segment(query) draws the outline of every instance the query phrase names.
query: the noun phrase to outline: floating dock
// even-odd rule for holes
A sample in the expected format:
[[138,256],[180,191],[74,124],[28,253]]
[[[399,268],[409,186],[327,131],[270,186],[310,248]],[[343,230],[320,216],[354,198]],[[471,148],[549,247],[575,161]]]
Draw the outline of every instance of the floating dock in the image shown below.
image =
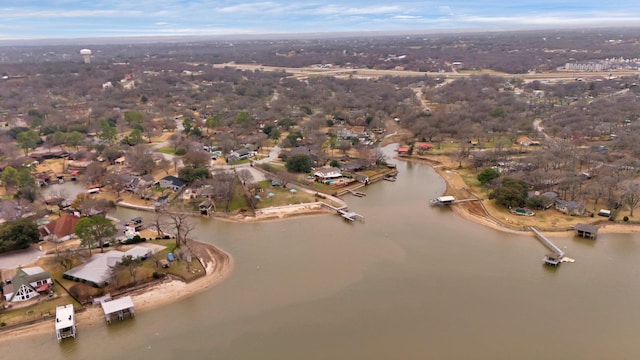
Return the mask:
[[553,252],[546,255],[543,259],[545,264],[557,266],[562,261],[565,256],[565,252],[562,250],[552,242],[537,229],[534,227],[530,227],[530,230],[533,231],[537,238],[546,246]]
[[55,326],[58,342],[62,341],[62,339],[71,337],[75,338],[76,334],[75,318],[74,309],[72,304],[68,304],[63,306],[56,306],[56,321]]

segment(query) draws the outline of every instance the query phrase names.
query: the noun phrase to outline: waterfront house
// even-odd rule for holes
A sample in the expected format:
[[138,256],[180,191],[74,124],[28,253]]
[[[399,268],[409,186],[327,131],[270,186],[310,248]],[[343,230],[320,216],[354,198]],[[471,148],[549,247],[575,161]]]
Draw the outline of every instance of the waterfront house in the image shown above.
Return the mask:
[[111,282],[111,269],[126,256],[130,256],[134,258],[146,259],[151,256],[151,250],[142,246],[137,246],[125,252],[114,250],[109,251],[105,253],[101,253],[93,254],[90,259],[86,263],[73,268],[64,273],[63,277],[70,280],[84,282],[96,287],[102,287]]
[[80,217],[65,212],[61,217],[56,220],[40,226],[38,229],[43,240],[54,242],[62,242],[75,237],[74,229],[76,224],[80,221]]
[[341,170],[335,167],[325,167],[318,169],[314,172],[314,177],[317,179],[315,180],[321,182],[325,182],[328,180],[334,179],[342,177],[342,175]]
[[565,214],[572,216],[580,216],[584,215],[585,211],[585,207],[581,202],[573,200],[569,201],[560,199],[556,199],[555,204],[555,208],[559,211]]
[[37,266],[34,267],[18,268],[15,275],[11,280],[10,284],[4,285],[3,292],[6,301],[16,302],[25,301],[37,297],[41,293],[49,291],[53,283],[50,273]]
[[180,191],[185,185],[186,187],[186,182],[183,180],[177,177],[169,175],[164,177],[158,181],[158,185],[162,188],[167,188],[171,189],[176,192]]

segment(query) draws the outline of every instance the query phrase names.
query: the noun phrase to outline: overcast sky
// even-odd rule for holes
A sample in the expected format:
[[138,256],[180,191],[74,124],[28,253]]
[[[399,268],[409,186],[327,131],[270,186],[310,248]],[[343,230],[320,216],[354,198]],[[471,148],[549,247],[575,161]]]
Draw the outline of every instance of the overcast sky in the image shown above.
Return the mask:
[[451,0],[447,1],[335,0],[318,1],[288,0],[260,1],[218,0],[0,0],[0,39],[17,39],[189,35],[268,34],[369,31],[391,31],[477,29],[504,30],[512,29],[636,25],[640,24],[640,0],[601,1],[579,0]]

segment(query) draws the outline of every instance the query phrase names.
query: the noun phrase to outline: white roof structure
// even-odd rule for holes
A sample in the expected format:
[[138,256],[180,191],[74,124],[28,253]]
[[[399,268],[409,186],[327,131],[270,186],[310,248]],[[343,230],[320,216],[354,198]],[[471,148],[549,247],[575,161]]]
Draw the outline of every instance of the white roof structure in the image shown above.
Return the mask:
[[143,259],[151,255],[151,249],[145,247],[139,246],[135,246],[129,250],[124,253],[124,256],[128,256],[128,255],[132,256],[133,259],[137,258],[141,258]]
[[440,196],[442,197],[438,197],[437,200],[442,203],[451,202],[455,201],[455,197],[451,196]]
[[318,169],[314,172],[314,176],[320,177],[323,178],[333,178],[342,177],[342,173],[341,173],[340,169],[333,167],[325,167]]
[[125,297],[108,301],[102,301],[101,305],[105,314],[111,314],[128,309],[132,308],[134,307],[131,296],[127,296]]
[[55,326],[56,330],[64,329],[70,327],[74,325],[74,310],[72,304],[61,306],[56,306],[56,322]]
[[45,272],[42,268],[38,266],[36,266],[32,267],[22,268],[22,271],[29,276],[31,276]]
[[126,313],[130,314],[132,317],[134,314],[134,305],[130,296],[125,296],[125,297],[113,300],[100,302],[107,322],[110,323],[112,319],[112,316],[117,316],[121,320],[123,319]]
[[100,286],[105,283],[108,283],[110,279],[110,267],[113,267],[117,262],[121,261],[125,253],[116,250],[112,250],[106,253],[94,254],[88,262],[82,265],[69,270],[63,274],[73,278],[77,278],[85,280]]

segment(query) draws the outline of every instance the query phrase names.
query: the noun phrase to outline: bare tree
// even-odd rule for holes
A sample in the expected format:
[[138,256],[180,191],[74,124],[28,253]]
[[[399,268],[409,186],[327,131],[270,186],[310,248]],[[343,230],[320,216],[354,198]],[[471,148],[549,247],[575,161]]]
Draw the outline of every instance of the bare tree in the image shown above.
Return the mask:
[[250,170],[246,169],[242,169],[238,171],[237,170],[237,175],[240,180],[244,186],[245,185],[253,181],[254,179],[253,175]]
[[134,168],[140,171],[144,174],[151,172],[155,167],[155,163],[152,156],[152,151],[143,145],[136,145],[129,150],[126,155],[127,160]]
[[110,172],[105,175],[104,181],[108,185],[116,192],[117,196],[120,196],[121,192],[124,191],[128,183],[127,179],[120,174],[114,172]]
[[91,184],[100,184],[106,172],[106,168],[105,168],[98,162],[91,162],[87,167],[85,171],[85,175],[88,183]]
[[203,151],[189,151],[184,155],[183,161],[186,165],[195,168],[209,165],[210,161],[210,153]]
[[169,225],[163,212],[156,212],[151,224],[151,226],[155,229],[159,236],[164,237],[165,233],[164,229]]
[[634,210],[640,203],[640,183],[634,180],[630,180],[622,184],[622,196],[621,196],[623,203],[629,206],[630,212],[630,217],[633,217]]
[[179,247],[182,245],[188,245],[189,235],[195,228],[195,226],[190,220],[190,215],[189,214],[178,209],[178,211],[168,211],[166,212],[170,225],[174,231],[176,240],[176,246]]
[[130,276],[134,283],[136,282],[136,276],[139,269],[142,265],[142,260],[138,257],[134,257],[130,255],[125,255],[121,261],[117,263],[117,267],[124,268],[128,270]]

